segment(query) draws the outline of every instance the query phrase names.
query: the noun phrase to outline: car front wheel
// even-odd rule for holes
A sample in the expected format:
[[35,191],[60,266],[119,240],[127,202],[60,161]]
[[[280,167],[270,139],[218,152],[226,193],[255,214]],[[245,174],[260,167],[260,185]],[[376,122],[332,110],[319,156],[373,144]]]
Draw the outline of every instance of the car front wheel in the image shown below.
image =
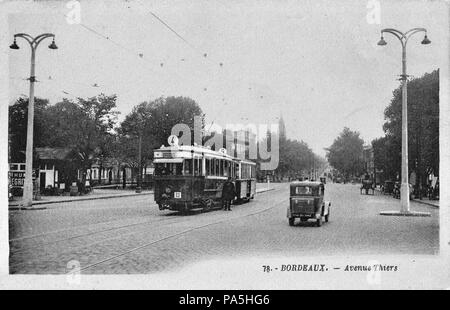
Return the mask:
[[317,227],[321,227],[322,225],[322,217],[319,217],[319,219],[317,219]]
[[290,218],[289,219],[289,226],[294,226],[294,223],[295,219],[296,218],[292,217]]

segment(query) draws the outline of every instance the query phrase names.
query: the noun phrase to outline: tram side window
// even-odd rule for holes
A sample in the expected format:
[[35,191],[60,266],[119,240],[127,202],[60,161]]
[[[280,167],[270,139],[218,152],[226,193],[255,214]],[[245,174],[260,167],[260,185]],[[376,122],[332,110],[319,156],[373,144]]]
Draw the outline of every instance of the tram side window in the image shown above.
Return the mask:
[[230,164],[232,164],[228,161],[224,161],[224,165],[225,169],[224,167],[225,176],[227,177],[231,177]]
[[194,175],[201,175],[201,162],[199,158],[196,158],[192,161],[194,161]]
[[204,171],[203,170],[203,159],[199,158],[197,159],[198,171],[198,175],[203,175]]
[[252,166],[248,164],[242,164],[242,178],[244,179],[248,179],[252,177]]
[[217,176],[221,175],[219,174],[220,172],[220,167],[219,169],[220,161],[218,159],[214,159],[215,165],[215,175]]
[[184,170],[183,175],[192,175],[192,159],[185,159],[184,162]]
[[211,175],[210,159],[205,159],[206,173],[207,176]]

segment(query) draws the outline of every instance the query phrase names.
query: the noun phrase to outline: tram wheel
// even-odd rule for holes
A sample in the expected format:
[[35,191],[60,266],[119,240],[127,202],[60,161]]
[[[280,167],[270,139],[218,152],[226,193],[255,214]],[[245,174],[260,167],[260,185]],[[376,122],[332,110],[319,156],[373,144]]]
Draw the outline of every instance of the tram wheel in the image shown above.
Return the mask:
[[204,211],[210,211],[212,208],[213,207],[213,203],[211,199],[204,199],[206,200],[202,200],[202,207]]

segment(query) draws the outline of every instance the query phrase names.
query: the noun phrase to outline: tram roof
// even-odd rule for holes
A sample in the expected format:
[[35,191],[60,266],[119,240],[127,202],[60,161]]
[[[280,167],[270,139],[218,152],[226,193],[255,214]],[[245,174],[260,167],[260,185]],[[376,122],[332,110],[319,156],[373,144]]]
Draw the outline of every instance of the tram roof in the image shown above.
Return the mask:
[[[196,154],[201,154],[210,155],[217,158],[224,158],[232,160],[241,161],[239,162],[246,163],[256,165],[256,163],[252,161],[238,158],[225,153],[222,153],[218,151],[212,150],[209,148],[201,146],[196,146],[183,145],[179,146],[161,146],[161,148],[155,150],[155,152],[172,152],[170,151],[179,152],[192,152],[192,151]],[[182,157],[184,156],[179,156]]]
[[214,156],[219,157],[231,159],[235,159],[234,157],[227,154],[212,150],[208,148],[199,146],[187,146],[184,145],[180,146],[164,146],[154,151],[171,152],[169,151],[180,152],[192,152],[192,151],[197,154],[205,154]]

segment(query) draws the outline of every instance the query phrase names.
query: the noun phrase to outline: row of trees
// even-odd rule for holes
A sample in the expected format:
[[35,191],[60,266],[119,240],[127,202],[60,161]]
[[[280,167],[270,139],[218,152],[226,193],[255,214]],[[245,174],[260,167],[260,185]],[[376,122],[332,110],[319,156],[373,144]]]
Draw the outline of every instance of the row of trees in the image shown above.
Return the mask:
[[[439,69],[418,78],[411,79],[408,83],[408,144],[409,172],[416,172],[416,185],[425,185],[428,174],[438,175],[439,171]],[[401,150],[402,94],[401,85],[393,91],[393,98],[384,111],[385,121],[383,128],[385,135],[372,141],[374,166],[379,173],[380,182],[387,179],[398,180],[401,176]],[[367,171],[363,161],[364,142],[361,138],[359,132],[345,128],[327,150],[327,158],[331,166],[346,178],[353,175],[359,176]]]
[[[69,148],[72,152],[72,156],[65,165],[63,174],[70,177],[71,181],[76,180],[76,173],[78,169],[86,170],[94,163],[100,163],[104,160],[113,159],[122,164],[135,168],[139,167],[138,147],[141,140],[141,164],[145,165],[152,158],[154,149],[166,144],[172,128],[176,124],[185,124],[189,126],[193,134],[195,116],[200,118],[204,127],[204,115],[200,107],[194,100],[184,97],[162,97],[152,101],[143,102],[135,106],[122,122],[118,122],[118,112],[116,108],[117,96],[101,94],[87,99],[79,98],[73,100],[65,99],[52,105],[46,99],[36,98],[35,103],[35,114],[34,147]],[[313,165],[317,168],[322,166],[326,163],[323,159],[314,154],[305,142],[287,139],[284,134],[279,138],[280,150],[280,158],[278,167],[274,173],[279,176],[297,177],[311,169]],[[26,138],[28,98],[19,98],[14,104],[9,106],[9,120],[10,158],[11,162],[24,162],[24,154]]]
[[[72,155],[65,163],[63,174],[75,181],[78,168],[85,172],[93,163],[112,158],[131,167],[138,167],[137,148],[137,138],[142,137],[142,163],[152,158],[153,149],[165,143],[173,125],[179,123],[188,124],[192,129],[194,116],[204,116],[198,104],[190,98],[178,97],[159,98],[150,102],[144,102],[134,107],[132,111],[120,125],[118,121],[118,112],[116,108],[117,95],[109,96],[102,94],[87,99],[79,98],[75,100],[64,99],[60,102],[50,105],[47,99],[35,98],[35,112],[34,147],[69,148]],[[9,106],[9,154],[11,162],[24,162],[24,152],[26,145],[26,135],[28,98],[19,98],[14,104]]]
[[326,160],[323,158],[315,154],[306,142],[293,139],[287,139],[283,134],[279,138],[279,164],[274,173],[276,177],[283,178],[287,177],[290,178],[309,177],[313,171],[317,171],[319,173],[323,171],[326,165]]
[[[114,110],[116,106],[116,96],[108,96],[102,95],[86,99],[78,98],[76,102],[66,99],[51,106],[48,100],[36,98],[35,103],[34,147],[62,147],[71,149],[72,154],[64,168],[64,175],[74,179],[77,168],[85,169],[89,167],[95,159],[102,155],[108,156],[112,151],[111,146],[114,141],[114,126],[116,122],[118,112]],[[24,152],[26,145],[26,131],[28,112],[28,98],[19,98],[14,105],[9,106],[9,118],[10,160],[14,162],[24,162]]]
[[[431,173],[438,175],[439,171],[439,69],[408,81],[408,146],[409,172],[415,171],[418,177],[417,182],[421,181],[423,186],[425,184],[427,175]],[[382,170],[384,178],[395,180],[401,177],[401,103],[402,99],[401,86],[393,91],[393,97],[389,105],[384,112],[386,122],[383,127],[386,136],[371,141],[374,150],[375,166],[378,170]]]

